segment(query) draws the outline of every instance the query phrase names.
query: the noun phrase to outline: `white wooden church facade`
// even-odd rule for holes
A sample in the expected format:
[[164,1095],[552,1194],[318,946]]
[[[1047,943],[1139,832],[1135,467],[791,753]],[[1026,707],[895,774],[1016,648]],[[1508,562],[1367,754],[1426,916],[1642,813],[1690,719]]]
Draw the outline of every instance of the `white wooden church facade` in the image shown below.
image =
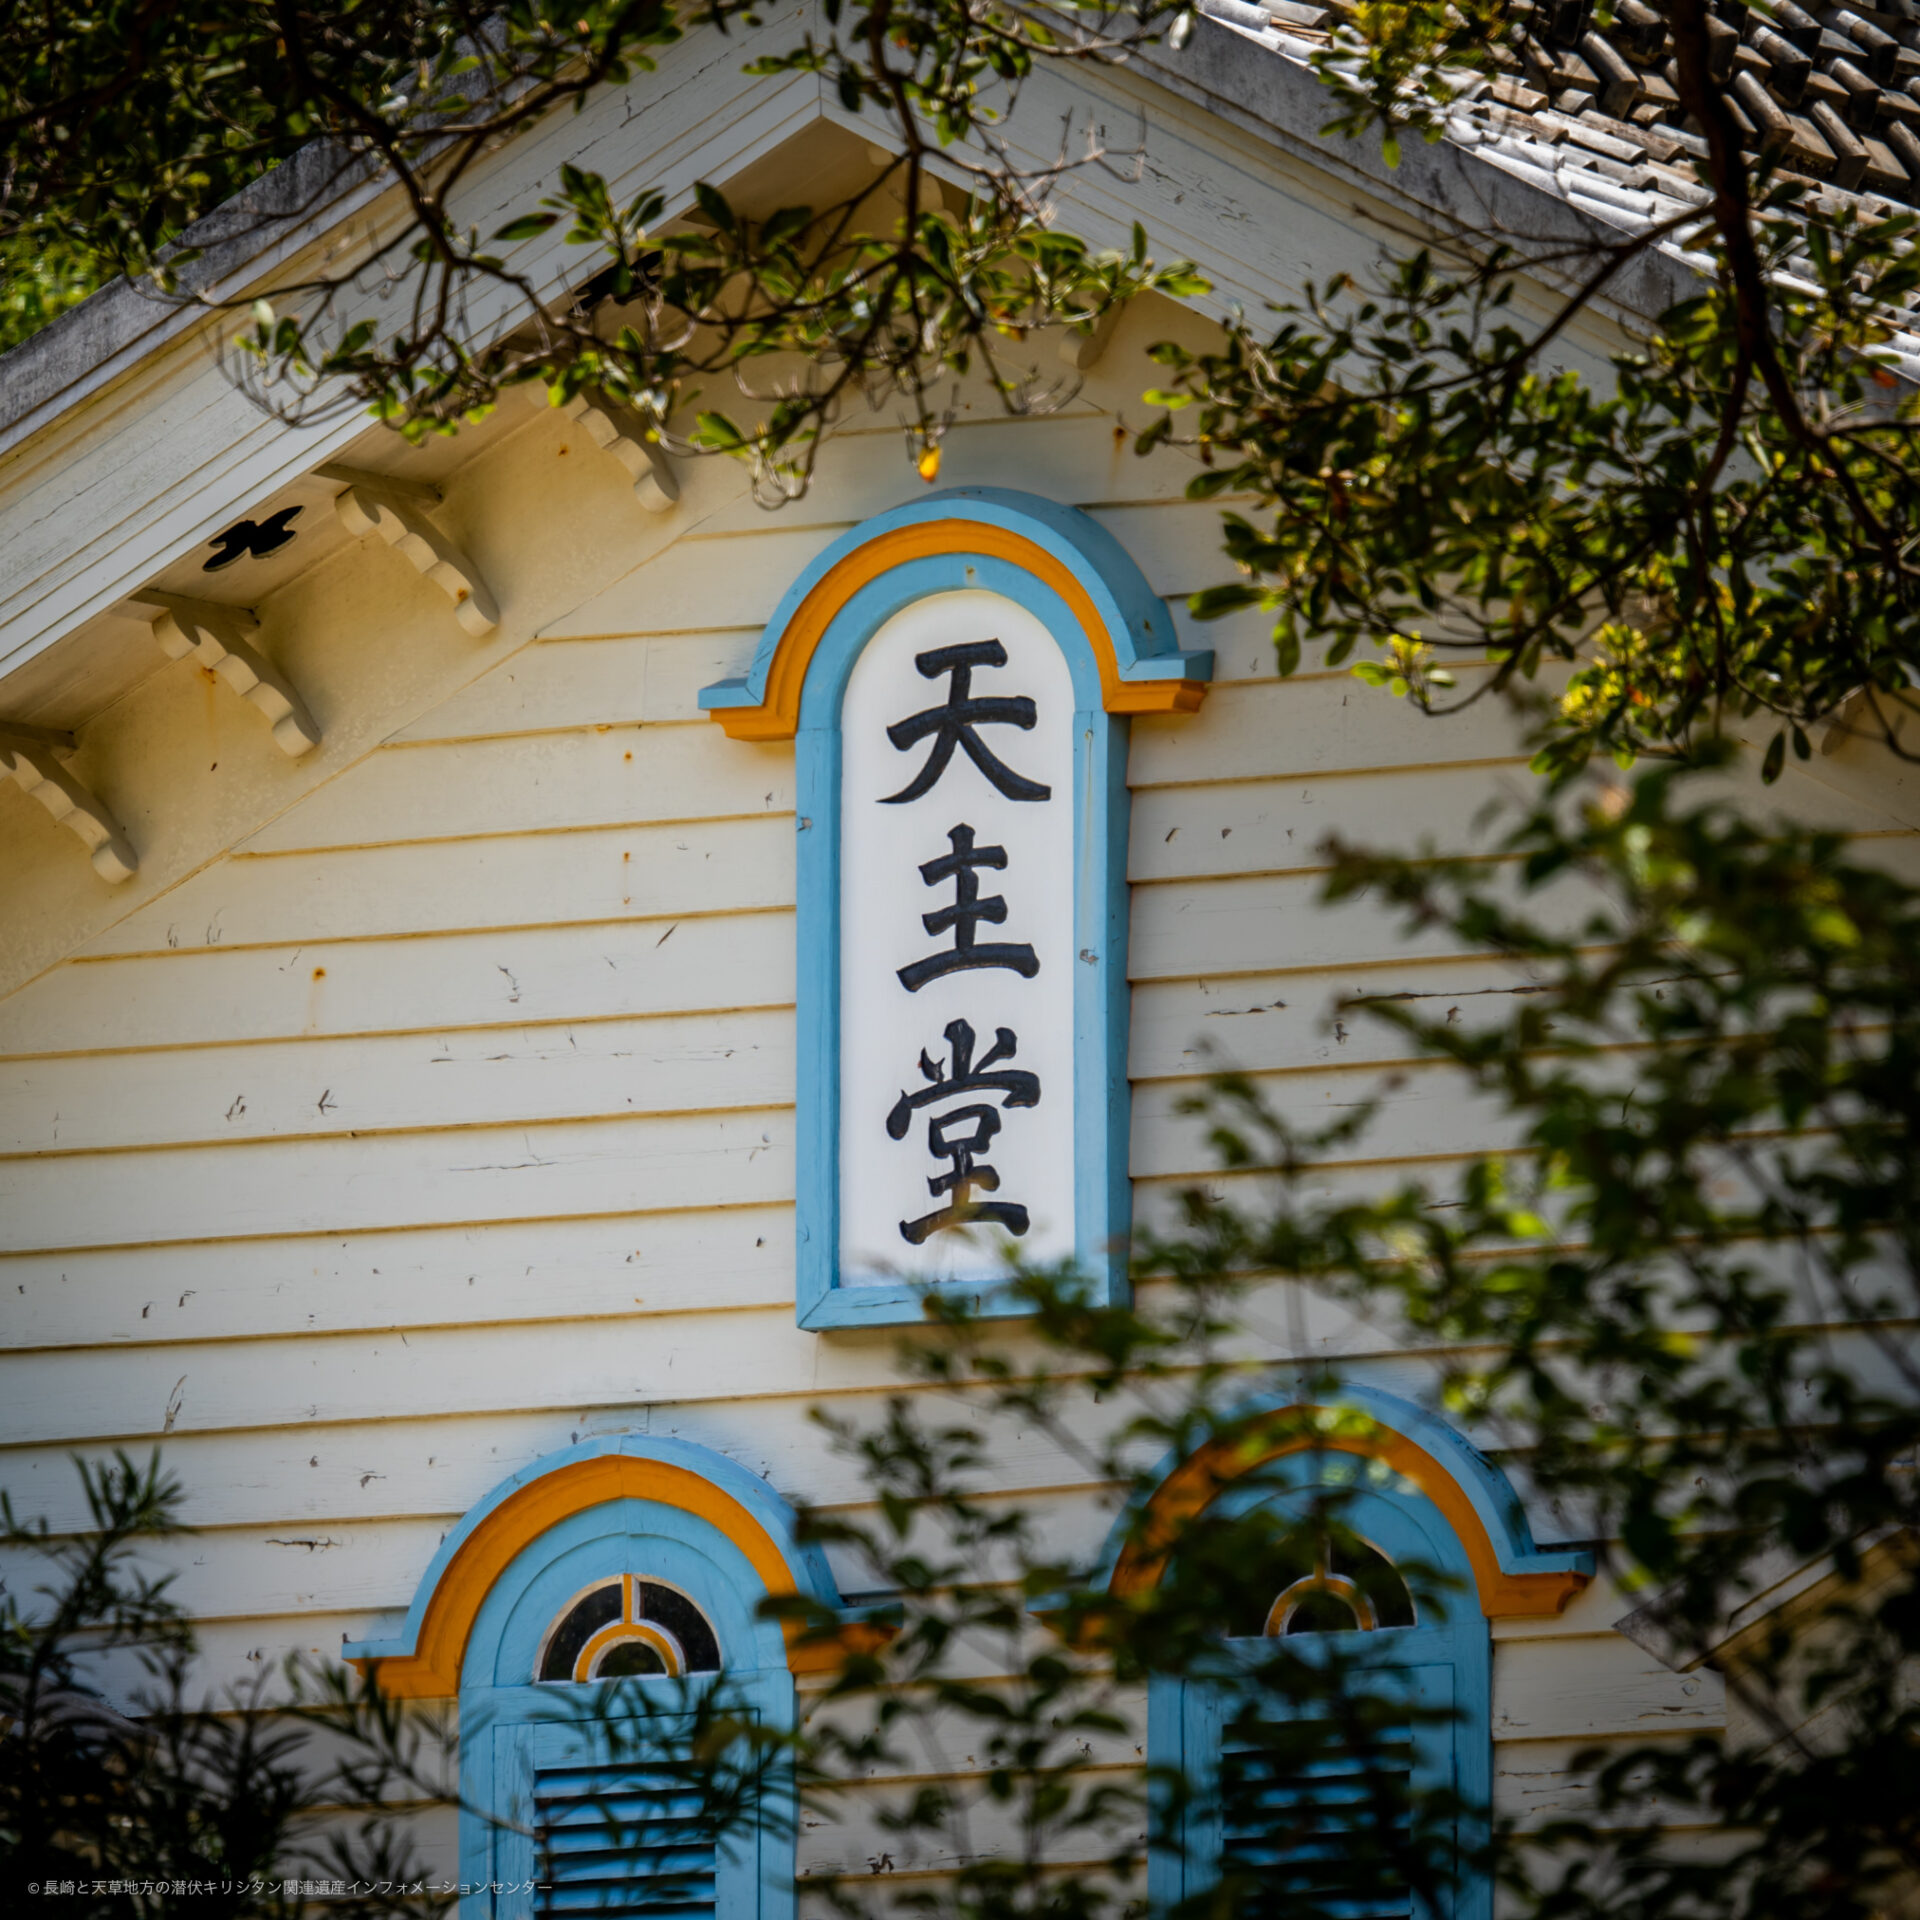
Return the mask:
[[[1184,57],[1035,83],[1024,122],[1044,148],[1066,104],[1145,135],[1143,182],[1070,180],[1062,216],[1100,242],[1145,218],[1160,254],[1194,256],[1221,290],[1194,313],[1137,304],[1055,414],[1016,420],[963,395],[935,494],[913,477],[890,419],[846,431],[807,498],[769,515],[728,462],[658,465],[603,410],[520,407],[417,452],[355,418],[290,430],[251,408],[215,363],[220,324],[110,293],[75,365],[69,329],[0,365],[0,1127],[0,1485],[62,1529],[80,1522],[70,1452],[159,1446],[188,1491],[178,1570],[216,1684],[298,1649],[379,1656],[400,1691],[435,1698],[595,1673],[623,1645],[757,1671],[775,1711],[794,1697],[788,1650],[751,1603],[785,1584],[837,1599],[841,1571],[792,1544],[788,1502],[860,1498],[807,1412],[878,1407],[913,1276],[986,1287],[936,1217],[972,1193],[1019,1212],[1036,1251],[1102,1263],[1116,1234],[1211,1167],[1179,1103],[1217,1061],[1252,1069],[1285,1111],[1310,1120],[1372,1090],[1386,1043],[1321,1015],[1335,993],[1478,990],[1498,979],[1473,955],[1408,945],[1383,915],[1314,907],[1322,836],[1461,843],[1483,802],[1527,778],[1509,723],[1490,707],[1439,725],[1335,672],[1278,679],[1258,620],[1193,627],[1182,596],[1221,577],[1216,507],[1184,502],[1185,461],[1131,455],[1151,341],[1369,259],[1417,218],[1476,193],[1521,219],[1533,190],[1444,147],[1395,176],[1315,144],[1313,102],[1205,20]],[[1548,1513],[1518,1523],[1468,1440],[1412,1413],[1432,1370],[1367,1327],[1319,1312],[1312,1351],[1342,1355],[1417,1495],[1403,1518],[1474,1583],[1461,1765],[1523,1819],[1579,1804],[1567,1759],[1595,1737],[1684,1736],[1724,1724],[1718,1677],[1670,1671],[1612,1627],[1633,1603],[1585,1575]],[[683,196],[695,179],[792,198],[874,169],[873,139],[807,80],[746,80],[739,41],[693,34],[650,77],[506,151],[474,193],[479,223],[522,209],[563,157]],[[1868,836],[1905,835],[1915,797],[1840,751],[1796,778],[1795,803]],[[1364,1150],[1379,1174],[1472,1151],[1472,1123],[1413,1076]],[[1010,1449],[1010,1476],[1094,1562],[1112,1514],[1035,1442]],[[882,1850],[857,1820],[801,1835],[801,1870],[863,1865]],[[207,573],[210,540],[298,506],[280,551]],[[356,244],[393,212],[373,197],[338,205],[305,244]],[[513,1879],[509,1862],[466,1859],[450,1814],[426,1831],[446,1874]],[[720,1913],[775,1912],[777,1873],[720,1887]],[[245,268],[265,285],[299,256],[293,243]],[[1030,703],[968,723],[967,701]],[[950,1866],[889,1849],[901,1875]]]

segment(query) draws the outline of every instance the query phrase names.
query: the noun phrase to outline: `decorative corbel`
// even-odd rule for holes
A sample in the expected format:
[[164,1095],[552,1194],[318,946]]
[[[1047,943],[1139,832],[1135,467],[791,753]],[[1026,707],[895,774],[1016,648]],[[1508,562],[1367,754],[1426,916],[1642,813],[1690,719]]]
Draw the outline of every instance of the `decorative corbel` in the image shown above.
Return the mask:
[[174,660],[193,658],[267,718],[274,740],[289,757],[299,757],[318,745],[322,736],[299,694],[264,656],[241,635],[258,629],[258,620],[247,610],[168,594],[151,593],[133,596],[133,604],[154,611],[152,633],[163,651]]
[[110,884],[122,883],[138,870],[138,856],[107,808],[53,757],[55,748],[71,752],[75,744],[72,734],[0,720],[0,768],[89,848],[93,869]]
[[655,440],[648,439],[646,425],[639,415],[600,392],[580,392],[553,409],[546,387],[537,381],[522,387],[530,404],[544,411],[555,411],[582,426],[598,446],[618,460],[630,477],[633,493],[643,508],[654,514],[671,510],[679,498],[679,482],[669,459]]
[[485,637],[499,623],[496,602],[476,566],[428,517],[425,509],[440,502],[438,489],[330,462],[316,470],[321,478],[346,483],[333,504],[345,528],[358,538],[376,533],[449,597],[462,627],[475,638]]

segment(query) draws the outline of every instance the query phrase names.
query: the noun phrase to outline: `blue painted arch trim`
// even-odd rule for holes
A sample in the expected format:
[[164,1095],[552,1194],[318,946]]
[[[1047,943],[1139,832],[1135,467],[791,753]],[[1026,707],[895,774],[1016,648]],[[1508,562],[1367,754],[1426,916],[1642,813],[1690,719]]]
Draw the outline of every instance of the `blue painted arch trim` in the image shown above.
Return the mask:
[[[392,1662],[400,1673],[421,1658],[423,1629],[450,1571],[492,1534],[499,1536],[496,1579],[530,1543],[558,1523],[546,1516],[538,1497],[544,1488],[590,1471],[596,1464],[631,1461],[675,1470],[725,1496],[703,1518],[730,1507],[745,1512],[773,1552],[775,1563],[752,1541],[752,1557],[760,1563],[762,1581],[776,1562],[791,1588],[837,1610],[842,1604],[824,1552],[800,1540],[794,1508],[767,1482],[711,1448],[680,1439],[621,1434],[595,1439],[551,1453],[504,1479],[469,1509],[444,1539],[421,1579],[401,1630],[393,1637],[346,1643],[342,1655],[350,1661]],[[467,1634],[495,1584],[490,1578],[473,1598],[472,1615],[459,1639],[463,1657]],[[576,1511],[603,1503],[587,1496]],[[738,1545],[737,1530],[721,1526]]]
[[1181,651],[1171,614],[1119,541],[1086,512],[1017,490],[994,488],[945,489],[871,517],[832,543],[800,573],[767,623],[746,675],[714,682],[699,693],[701,709],[716,712],[759,705],[767,699],[769,679],[780,644],[807,597],[843,560],[886,534],[943,521],[968,520],[1016,534],[1034,542],[1071,571],[1087,589],[1112,638],[1119,676],[1126,681],[1209,680],[1214,666],[1212,650]]
[[[1223,1432],[1272,1414],[1321,1409],[1327,1414],[1330,1435],[1343,1415],[1359,1415],[1378,1429],[1410,1442],[1438,1464],[1481,1525],[1502,1576],[1583,1581],[1593,1576],[1595,1557],[1588,1549],[1538,1547],[1524,1505],[1505,1473],[1444,1418],[1399,1395],[1362,1383],[1343,1383],[1338,1390],[1303,1401],[1272,1393],[1249,1396],[1219,1423]],[[1087,1584],[1105,1586],[1112,1581],[1132,1536],[1139,1510],[1131,1505],[1115,1519]],[[1155,1488],[1165,1485],[1184,1461],[1170,1452],[1150,1478]]]

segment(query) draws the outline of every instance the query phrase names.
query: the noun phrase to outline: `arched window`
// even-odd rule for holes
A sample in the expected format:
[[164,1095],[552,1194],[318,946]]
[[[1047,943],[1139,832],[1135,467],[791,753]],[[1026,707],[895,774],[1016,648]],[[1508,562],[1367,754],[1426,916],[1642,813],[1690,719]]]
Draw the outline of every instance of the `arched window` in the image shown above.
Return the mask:
[[462,1920],[516,1920],[578,1912],[637,1920],[791,1920],[794,1899],[791,1819],[783,1777],[764,1757],[778,1742],[731,1741],[721,1762],[736,1818],[716,1820],[711,1761],[695,1764],[691,1737],[716,1710],[777,1735],[793,1724],[795,1667],[831,1665],[832,1648],[796,1645],[758,1606],[768,1593],[800,1593],[836,1609],[839,1602],[822,1557],[797,1543],[791,1510],[761,1481],[708,1450],[684,1443],[629,1438],[588,1443],[539,1463],[479,1502],[441,1548],[398,1638],[347,1649],[399,1697],[458,1697],[460,1715]]
[[674,1587],[630,1573],[591,1588],[572,1603],[553,1624],[540,1654],[535,1677],[542,1682],[580,1682],[644,1676],[678,1677],[719,1671],[721,1664],[718,1642],[711,1624],[695,1602]]
[[[1177,1541],[1204,1541],[1210,1516],[1245,1522],[1208,1576],[1221,1613],[1217,1659],[1201,1674],[1155,1676],[1149,1687],[1148,1758],[1189,1788],[1162,1798],[1161,1842],[1150,1857],[1150,1897],[1157,1908],[1228,1885],[1240,1914],[1329,1911],[1363,1920],[1489,1920],[1492,1889],[1463,1868],[1491,1795],[1491,1616],[1556,1612],[1587,1578],[1587,1555],[1538,1552],[1505,1479],[1451,1430],[1403,1401],[1367,1391],[1342,1408],[1287,1407],[1251,1414],[1243,1431],[1171,1472],[1149,1509],[1150,1526],[1123,1521],[1109,1559],[1116,1592],[1181,1577]],[[1439,1868],[1440,1897],[1422,1896],[1420,1861]],[[1141,1541],[1169,1542],[1156,1556]]]

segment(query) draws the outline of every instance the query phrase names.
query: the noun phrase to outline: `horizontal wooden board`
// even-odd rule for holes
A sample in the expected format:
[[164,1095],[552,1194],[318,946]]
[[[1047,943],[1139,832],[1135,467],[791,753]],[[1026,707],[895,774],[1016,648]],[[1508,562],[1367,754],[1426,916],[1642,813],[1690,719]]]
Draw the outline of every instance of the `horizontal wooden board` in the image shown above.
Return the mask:
[[1674,1673],[1618,1633],[1575,1639],[1502,1640],[1494,1658],[1492,1722],[1495,1740],[1552,1739],[1701,1732],[1719,1729],[1725,1720],[1725,1684],[1717,1672]]
[[[176,1575],[175,1595],[198,1619],[261,1620],[315,1611],[372,1613],[407,1609],[441,1541],[457,1516],[440,1518],[210,1530],[156,1542],[138,1558],[142,1566]],[[1093,1556],[1106,1532],[1106,1517],[1083,1499],[1070,1495],[1034,1498],[1035,1518],[1063,1553]],[[837,1583],[845,1594],[872,1588],[871,1577],[864,1565],[837,1544],[827,1549]],[[14,1578],[32,1559],[12,1550],[0,1550],[0,1577]],[[983,1557],[981,1572],[993,1577]]]
[[21,1062],[0,1075],[0,1155],[333,1135],[356,1132],[786,1105],[794,1098],[793,1018],[785,1010],[603,1019],[582,1023],[81,1056]]
[[[757,626],[667,634],[647,633],[572,640],[547,639],[522,650],[392,736],[396,743],[442,742],[574,728],[691,722],[719,730],[698,704],[699,691],[714,680],[746,674],[762,634]],[[1178,601],[1169,608],[1183,647],[1212,652],[1214,659],[1213,686],[1277,678],[1269,620],[1254,612],[1201,623]],[[1302,673],[1293,684],[1304,684],[1313,676]],[[1350,675],[1334,677],[1351,686]]]
[[[44,1447],[110,1441],[165,1441],[170,1435],[446,1417],[459,1420],[491,1413],[600,1411],[615,1432],[656,1420],[648,1409],[892,1391],[903,1378],[894,1332],[826,1341],[797,1328],[790,1300],[729,1311],[640,1312],[615,1320],[405,1328],[261,1342],[208,1340],[151,1347],[46,1351],[0,1355],[0,1445]],[[1419,1399],[1435,1388],[1435,1365],[1342,1306],[1301,1291],[1296,1314],[1262,1311],[1233,1351],[1251,1357],[1285,1334],[1319,1355],[1347,1355],[1356,1377]]]
[[[848,1508],[872,1499],[863,1463],[828,1442],[813,1414],[822,1403],[810,1387],[796,1386],[784,1392],[680,1403],[580,1403],[525,1409],[433,1411],[367,1420],[315,1420],[242,1430],[177,1428],[164,1438],[164,1459],[184,1487],[183,1521],[197,1528],[258,1527],[285,1521],[352,1524],[398,1518],[441,1519],[464,1512],[511,1475],[588,1438],[627,1434],[686,1440],[712,1449],[794,1498]],[[1003,1497],[1085,1483],[1087,1456],[1110,1441],[1129,1407],[1080,1395],[1063,1405],[1060,1422],[1086,1452],[1070,1454],[1059,1433],[1013,1415],[995,1422],[988,1461],[976,1478]],[[0,1471],[19,1508],[59,1532],[83,1531],[89,1520],[71,1451],[62,1445],[18,1444],[0,1454]],[[877,1425],[886,1413],[880,1397],[904,1390],[926,1420],[947,1423],[965,1411],[941,1391],[880,1371],[864,1389],[840,1388],[834,1406],[859,1428]],[[590,1343],[597,1330],[581,1325],[576,1337]]]
[[[977,379],[959,387],[950,428],[941,443],[940,486],[1011,488],[1095,511],[1113,502],[1178,501],[1195,470],[1191,459],[1165,449],[1144,459],[1133,454],[1130,436],[1109,413],[1080,398],[1067,398],[1060,410],[1012,418]],[[861,520],[899,504],[916,479],[912,457],[898,428],[891,424],[842,432],[828,442],[812,487],[805,497],[771,516],[745,498],[714,513],[702,531],[754,533],[770,525],[836,525]]]
[[[1447,928],[1407,931],[1402,911],[1363,895],[1330,906],[1322,903],[1323,880],[1310,874],[1187,880],[1135,887],[1132,891],[1129,968],[1132,979],[1190,978],[1467,957],[1471,949]],[[1525,897],[1528,915],[1549,931],[1571,932],[1586,925],[1599,901],[1589,882],[1569,874]],[[1489,875],[1489,891],[1498,899],[1518,888],[1512,867],[1494,867]]]
[[[1173,1240],[1190,1234],[1184,1211],[1188,1193],[1197,1193],[1215,1204],[1234,1206],[1256,1219],[1273,1204],[1273,1172],[1257,1164],[1242,1171],[1228,1172],[1215,1168],[1153,1176],[1136,1170],[1133,1176],[1133,1214],[1135,1234]],[[1291,1191],[1294,1202],[1303,1207],[1370,1203],[1403,1184],[1416,1184],[1435,1197],[1435,1206],[1452,1205],[1449,1196],[1472,1156],[1446,1153],[1416,1164],[1400,1165],[1368,1161],[1331,1166],[1309,1166],[1295,1178]]]
[[1533,984],[1519,968],[1488,957],[1463,960],[1384,962],[1370,968],[1139,982],[1132,992],[1129,1070],[1136,1082],[1228,1068],[1250,1071],[1305,1070],[1327,1065],[1390,1064],[1410,1058],[1410,1044],[1392,1026],[1348,1002],[1370,998],[1436,1020],[1472,1027],[1510,1019]]
[[[1304,1135],[1339,1127],[1373,1109],[1371,1120],[1357,1137],[1322,1149],[1321,1165],[1367,1164],[1502,1151],[1514,1145],[1520,1129],[1491,1097],[1476,1093],[1458,1072],[1440,1063],[1392,1070],[1366,1068],[1256,1079],[1253,1085],[1271,1113]],[[1206,1082],[1169,1080],[1136,1089],[1132,1108],[1131,1167],[1137,1178],[1205,1177],[1221,1165],[1210,1135],[1217,1122],[1242,1135],[1258,1150],[1261,1136],[1244,1127],[1236,1106],[1215,1104]],[[1205,1110],[1188,1114],[1180,1109],[1194,1099],[1209,1102]]]
[[[590,1021],[581,1023],[48,1058],[16,1063],[0,1080],[0,1135],[6,1157],[298,1139],[791,1105],[795,1093],[792,1014],[777,1010]],[[1298,1125],[1320,1125],[1364,1100],[1378,1099],[1397,1112],[1443,1104],[1461,1090],[1443,1065],[1379,1066],[1322,1033],[1325,1063],[1297,1062],[1287,1077],[1262,1079],[1270,1098]],[[1210,1061],[1196,1051],[1180,1075],[1137,1087],[1133,1110],[1134,1138],[1153,1160],[1165,1158],[1180,1103],[1203,1092]],[[1390,1035],[1368,1036],[1383,1053]]]
[[547,640],[532,645],[396,733],[395,742],[457,741],[569,728],[695,721],[719,730],[697,707],[698,690],[713,680],[745,673],[760,636],[756,627],[683,635],[613,637],[582,641]]
[[125,1245],[765,1203],[792,1199],[792,1112],[776,1111],[495,1127],[97,1155],[76,1154],[0,1162],[0,1251]]
[[1597,1789],[1596,1749],[1604,1758],[1630,1744],[1657,1748],[1691,1735],[1678,1729],[1666,1737],[1654,1732],[1631,1739],[1495,1740],[1492,1784],[1494,1811],[1528,1830],[1563,1820],[1590,1822],[1599,1827],[1659,1826],[1668,1829],[1661,1844],[1669,1853],[1678,1854],[1695,1836],[1673,1831],[1677,1822],[1699,1822],[1699,1809],[1677,1809],[1651,1792],[1651,1768],[1636,1770],[1624,1800],[1610,1811],[1601,1811]]
[[[703,628],[764,626],[787,587],[817,554],[864,516],[857,505],[823,495],[833,516],[798,526],[774,516],[736,531],[700,531],[686,536],[566,616],[542,627],[542,639],[591,637]],[[1220,550],[1218,507],[1170,499],[1155,504],[1094,506],[1091,514],[1121,539],[1157,594],[1183,596],[1233,574]],[[1018,441],[1006,460],[1017,486]],[[1096,425],[1091,431],[1111,443],[1111,429]]]
[[244,843],[246,853],[274,853],[583,828],[791,813],[794,804],[792,748],[730,741],[711,723],[618,726],[467,742],[388,747],[369,758]]
[[1270,974],[1411,959],[1420,960],[1462,956],[1465,944],[1436,929],[1405,935],[1400,914],[1362,898],[1330,908],[1321,905],[1322,879],[1313,875],[1202,879],[1133,889],[1128,959],[1132,980],[1222,977],[1245,973]]
[[433,1031],[699,1010],[791,1005],[794,997],[794,919],[790,909],[746,916],[719,915],[343,943],[295,941],[283,947],[228,949],[214,947],[66,964],[0,1003],[0,1056],[227,1044],[289,1037]]
[[113,1435],[155,1439],[194,1429],[267,1428],[436,1414],[462,1418],[478,1410],[631,1407],[688,1397],[733,1397],[784,1393],[810,1377],[819,1391],[884,1385],[896,1378],[890,1346],[825,1346],[795,1325],[790,1301],[763,1308],[634,1317],[589,1325],[561,1321],[503,1327],[421,1329],[273,1343],[224,1342],[122,1351],[83,1350],[7,1356],[0,1365],[9,1387],[0,1400],[0,1443],[37,1443]]
[[473,929],[619,920],[792,905],[794,897],[793,821],[778,817],[593,831],[563,836],[514,836],[462,843],[456,850],[430,845],[371,848],[327,853],[232,857],[211,867],[89,944],[87,957],[220,946],[279,945]]
[[698,1211],[499,1223],[464,1223],[450,1227],[0,1256],[0,1347],[17,1349],[164,1344],[456,1324],[473,1326],[787,1303],[793,1296],[793,1209],[788,1203]]
[[1382,852],[1417,855],[1432,848],[1450,856],[1494,851],[1519,816],[1514,803],[1531,799],[1532,778],[1518,762],[1411,772],[1395,770],[1290,780],[1264,779],[1195,786],[1148,787],[1136,794],[1131,819],[1129,874],[1134,881],[1317,870],[1329,865],[1329,837]]
[[[210,1695],[222,1696],[231,1688],[258,1684],[262,1674],[278,1675],[290,1657],[314,1664],[342,1668],[341,1644],[368,1631],[368,1615],[352,1610],[339,1613],[311,1612],[245,1621],[211,1621],[195,1628],[197,1656],[193,1670],[196,1685]],[[146,1676],[122,1668],[135,1688]]]
[[1343,675],[1233,684],[1213,691],[1196,715],[1139,717],[1132,723],[1128,778],[1134,788],[1253,779],[1290,778],[1374,769],[1433,767],[1485,761],[1511,763],[1522,750],[1521,731],[1503,706],[1484,701],[1458,714],[1435,718]]
[[793,528],[771,515],[764,526],[745,532],[711,536],[687,535],[541,630],[542,640],[716,629],[762,628],[791,581],[844,530],[851,520]]

